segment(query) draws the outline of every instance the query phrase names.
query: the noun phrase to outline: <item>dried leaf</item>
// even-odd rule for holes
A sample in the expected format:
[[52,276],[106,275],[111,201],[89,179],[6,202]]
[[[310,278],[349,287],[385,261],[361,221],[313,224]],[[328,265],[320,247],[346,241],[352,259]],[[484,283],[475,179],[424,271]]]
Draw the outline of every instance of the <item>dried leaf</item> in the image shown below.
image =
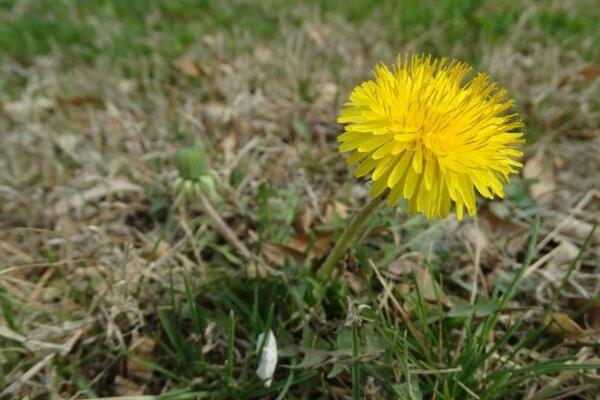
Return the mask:
[[323,218],[323,223],[330,226],[333,222],[333,218],[335,214],[336,215],[343,219],[348,219],[348,208],[343,203],[333,200],[334,201],[329,201],[324,205]]
[[550,335],[555,336],[562,338],[575,338],[579,336],[584,332],[582,328],[565,313],[553,313],[548,316],[548,326],[547,331]]
[[285,261],[286,256],[294,259],[299,262],[303,260],[309,250],[318,258],[322,258],[328,253],[332,246],[333,236],[333,232],[313,232],[313,235],[299,234],[293,236],[284,244],[272,242],[267,242],[263,244],[262,251],[263,255],[270,261],[276,265],[283,266]]
[[345,280],[348,285],[349,288],[356,294],[360,293],[363,291],[364,287],[364,280],[359,277],[358,275],[348,271],[344,271],[343,275]]
[[510,256],[514,257],[518,254],[524,251],[525,247],[526,247],[528,242],[527,238],[528,238],[527,232],[522,234],[513,236],[508,240],[506,247],[507,252]]
[[583,77],[587,80],[592,80],[598,78],[600,78],[600,65],[594,65],[587,67],[579,71],[579,75]]
[[148,360],[152,358],[152,354],[156,346],[155,340],[150,337],[140,337],[130,346],[130,353],[126,360],[126,376],[130,378],[134,378],[143,383],[147,383],[152,380],[153,370],[147,367],[141,360]]
[[115,390],[115,394],[119,396],[139,396],[144,394],[145,389],[145,385],[140,385],[136,383],[131,380],[124,378],[121,376],[116,376],[114,383]]
[[527,228],[513,222],[508,216],[508,210],[505,210],[506,207],[499,206],[502,202],[492,202],[489,208],[484,208],[481,213],[480,222],[483,218],[487,223],[487,225],[492,233],[502,232],[510,236],[513,236],[520,233],[527,232]]
[[600,300],[593,300],[587,297],[577,297],[569,300],[568,304],[571,310],[576,313],[584,312],[584,319],[585,327],[590,329],[585,333],[589,333],[592,336],[597,336],[600,340]]
[[556,187],[554,170],[551,164],[551,160],[547,156],[544,148],[542,146],[534,156],[527,161],[523,169],[523,176],[527,179],[535,181],[530,188],[531,195],[538,204],[543,204],[549,202],[552,198],[552,194]]
[[481,267],[491,270],[497,266],[500,260],[500,255],[498,250],[494,244],[492,231],[489,223],[484,219],[478,221],[478,223],[465,223],[460,230],[461,235],[469,242],[472,247],[474,252],[479,252],[480,262]]
[[570,241],[565,239],[552,251],[552,258],[549,262],[549,265],[556,267],[566,264],[572,261],[576,257],[579,252],[579,248]]
[[104,101],[102,98],[89,96],[82,96],[84,97],[59,98],[58,101],[61,105],[72,106],[83,106],[88,105],[100,107],[104,106]]
[[286,257],[290,257],[298,261],[300,261],[303,257],[303,253],[281,244],[273,242],[267,242],[262,245],[262,253],[267,260],[274,264],[278,266],[284,266]]
[[174,62],[174,66],[181,72],[185,75],[198,78],[205,76],[206,72],[199,62],[183,57]]
[[152,353],[156,347],[156,343],[153,338],[144,336],[145,337],[139,337],[130,347],[130,351],[138,356],[143,357],[149,357]]
[[287,254],[285,248],[281,245],[276,243],[270,242],[265,242],[261,247],[261,251],[264,257],[271,263],[279,266],[283,266],[285,262],[286,254]]
[[431,303],[438,303],[438,298],[442,305],[446,307],[451,308],[453,303],[450,301],[436,281],[433,278],[428,270],[419,266],[414,269],[415,274],[417,278],[421,294],[425,300]]
[[[560,233],[564,235],[571,237],[577,240],[581,241],[585,240],[590,233],[593,227],[590,223],[573,218],[563,216],[556,223],[561,225]],[[596,244],[600,243],[600,230],[597,229],[594,234],[592,239],[592,243]]]
[[297,231],[306,234],[310,231],[311,226],[313,225],[314,219],[313,213],[308,206],[304,205],[299,212],[296,217],[294,221],[294,225]]
[[295,235],[284,245],[295,252],[303,254],[307,252],[312,246],[312,250],[315,255],[320,258],[326,255],[332,246],[333,237],[333,233],[329,232],[314,232],[313,235],[309,235],[303,234]]
[[600,333],[600,300],[595,300],[591,305],[586,313],[587,315],[589,326],[596,332]]
[[590,81],[595,79],[600,78],[600,65],[592,65],[578,71],[574,77],[565,77],[559,82],[559,86],[561,87],[573,81],[579,80]]
[[405,275],[417,268],[418,264],[415,260],[405,258],[403,259],[398,259],[394,261],[389,265],[388,270],[389,273],[395,276],[400,276]]
[[221,142],[220,145],[224,155],[225,160],[228,162],[233,159],[235,154],[235,150],[237,147],[239,141],[238,136],[235,131],[230,131]]

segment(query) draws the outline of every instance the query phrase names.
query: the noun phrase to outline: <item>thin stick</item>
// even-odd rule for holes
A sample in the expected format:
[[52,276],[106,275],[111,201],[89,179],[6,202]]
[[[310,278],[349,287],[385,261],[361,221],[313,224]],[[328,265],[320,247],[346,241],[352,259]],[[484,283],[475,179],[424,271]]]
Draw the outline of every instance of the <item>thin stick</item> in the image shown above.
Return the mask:
[[200,194],[199,199],[203,209],[214,223],[217,229],[229,243],[233,245],[240,254],[247,259],[254,260],[253,255],[245,245],[229,227],[212,205],[208,199],[204,195]]
[[220,216],[207,197],[202,194],[199,194],[199,198],[202,208],[213,222],[216,228],[230,244],[234,246],[238,253],[243,256],[247,260],[256,262],[271,274],[274,275],[282,275],[282,273],[270,267],[264,262],[262,258],[252,253]]

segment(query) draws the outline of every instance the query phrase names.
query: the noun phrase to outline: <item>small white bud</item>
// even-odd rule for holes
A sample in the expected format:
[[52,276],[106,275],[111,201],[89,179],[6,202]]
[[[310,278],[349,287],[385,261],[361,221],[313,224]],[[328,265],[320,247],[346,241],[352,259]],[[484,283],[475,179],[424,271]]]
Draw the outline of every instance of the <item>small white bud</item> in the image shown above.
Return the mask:
[[[275,337],[271,329],[266,334],[266,340],[263,332],[257,337],[257,346],[256,353],[261,352],[260,359],[260,363],[256,373],[259,378],[264,381],[265,387],[270,387],[273,375],[275,371],[278,359],[277,345]],[[262,348],[262,353],[260,347],[263,342],[264,339],[264,344]]]

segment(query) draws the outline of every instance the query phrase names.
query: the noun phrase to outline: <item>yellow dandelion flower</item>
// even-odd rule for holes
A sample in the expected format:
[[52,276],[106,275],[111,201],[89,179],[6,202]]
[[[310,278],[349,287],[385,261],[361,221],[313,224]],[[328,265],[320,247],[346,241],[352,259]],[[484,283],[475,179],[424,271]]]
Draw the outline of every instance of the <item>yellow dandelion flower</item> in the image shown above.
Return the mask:
[[454,202],[457,219],[462,219],[464,207],[471,216],[476,214],[475,188],[485,198],[504,197],[503,185],[522,165],[518,160],[523,154],[518,148],[524,141],[521,133],[513,131],[523,126],[515,114],[504,113],[513,105],[512,100],[505,100],[506,92],[489,81],[487,75],[480,73],[468,82],[463,83],[471,68],[464,63],[443,58],[439,60],[426,56],[399,57],[393,70],[382,64],[374,69],[375,78],[354,88],[337,121],[345,125],[345,132],[338,136],[339,152],[353,152],[348,159],[349,165],[358,164],[354,174],[358,177],[370,174],[373,183],[371,191],[372,196],[379,196],[389,189],[387,201],[392,206],[402,198],[408,200],[410,212],[422,212],[429,218],[443,218],[448,215]]

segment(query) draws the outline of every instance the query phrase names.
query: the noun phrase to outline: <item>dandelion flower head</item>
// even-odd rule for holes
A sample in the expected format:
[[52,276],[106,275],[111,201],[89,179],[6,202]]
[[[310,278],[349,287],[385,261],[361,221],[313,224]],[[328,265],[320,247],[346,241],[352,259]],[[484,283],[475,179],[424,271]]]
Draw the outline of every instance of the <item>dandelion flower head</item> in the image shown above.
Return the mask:
[[453,60],[433,59],[429,56],[399,57],[392,71],[382,63],[374,69],[374,80],[367,81],[354,88],[338,119],[339,123],[345,124],[345,130],[338,138],[340,152],[353,152],[348,159],[349,165],[358,164],[354,174],[358,177],[370,174],[372,182],[371,195],[380,196],[388,189],[387,201],[392,206],[402,198],[407,199],[410,212],[422,212],[429,218],[445,218],[449,213],[454,202],[457,219],[462,219],[465,207],[470,216],[476,214],[475,188],[485,198],[504,197],[504,185],[510,175],[523,166],[518,160],[523,154],[518,148],[524,141],[520,132],[514,132],[523,126],[515,114],[505,113],[514,103],[506,97],[506,92],[489,81],[488,76],[480,72],[468,82],[464,82],[471,69],[467,64]]

